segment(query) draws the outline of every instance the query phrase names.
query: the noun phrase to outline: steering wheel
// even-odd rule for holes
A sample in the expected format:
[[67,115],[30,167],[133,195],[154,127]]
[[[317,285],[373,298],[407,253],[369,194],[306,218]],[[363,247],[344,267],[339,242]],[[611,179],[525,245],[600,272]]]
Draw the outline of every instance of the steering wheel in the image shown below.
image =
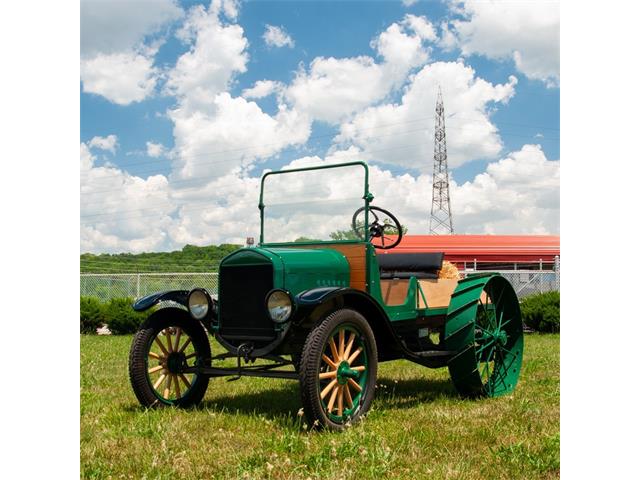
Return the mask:
[[[369,206],[369,212],[373,215],[374,219],[369,225],[369,232],[371,239],[371,244],[378,249],[389,249],[393,248],[399,244],[403,235],[402,226],[395,216],[388,211],[376,206]],[[364,215],[365,207],[362,207],[355,211],[352,220],[352,229],[360,239],[365,239],[364,224]],[[397,235],[395,240],[385,235],[385,233],[392,235]],[[375,244],[374,239],[381,240]],[[388,243],[384,244],[386,239]]]

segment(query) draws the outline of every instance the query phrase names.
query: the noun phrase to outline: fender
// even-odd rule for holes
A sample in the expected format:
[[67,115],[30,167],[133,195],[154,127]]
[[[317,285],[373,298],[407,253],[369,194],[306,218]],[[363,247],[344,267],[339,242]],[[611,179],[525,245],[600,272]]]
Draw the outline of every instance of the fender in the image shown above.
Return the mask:
[[382,320],[388,328],[389,332],[393,334],[390,320],[385,311],[374,298],[365,292],[347,287],[320,287],[300,292],[295,298],[296,309],[294,323],[301,322],[310,313],[316,308],[334,299],[342,299],[345,305],[349,305],[354,307],[363,306],[377,317]]
[[139,312],[147,310],[162,301],[172,301],[187,307],[187,302],[190,291],[186,290],[174,290],[172,291],[167,291],[157,292],[143,297],[137,300],[132,306],[134,310]]
[[[400,341],[392,326],[389,318],[382,306],[371,296],[365,292],[351,288],[339,287],[322,287],[300,292],[295,298],[297,307],[296,316],[293,320],[294,323],[306,323],[305,320],[313,320],[312,314],[316,309],[337,300],[342,306],[353,308],[363,314],[372,328],[376,338],[383,338],[392,339],[397,351],[402,352],[402,354],[409,353]],[[396,357],[391,352],[387,354]]]

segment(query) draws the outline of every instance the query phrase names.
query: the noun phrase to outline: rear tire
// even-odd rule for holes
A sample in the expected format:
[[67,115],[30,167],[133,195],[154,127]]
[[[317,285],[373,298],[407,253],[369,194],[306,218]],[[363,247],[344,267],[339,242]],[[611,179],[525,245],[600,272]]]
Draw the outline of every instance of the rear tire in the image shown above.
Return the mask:
[[154,312],[140,328],[134,337],[129,354],[129,373],[131,385],[140,404],[146,407],[156,407],[167,406],[188,407],[199,403],[203,398],[208,386],[209,377],[197,374],[185,374],[180,371],[186,366],[211,366],[210,344],[206,332],[200,323],[193,319],[186,311],[176,308],[165,308]]
[[300,367],[300,381],[302,400],[305,416],[312,428],[325,428],[339,431],[361,419],[368,411],[374,398],[377,369],[377,349],[374,334],[365,318],[359,313],[350,309],[340,309],[326,316],[309,334],[304,345]]

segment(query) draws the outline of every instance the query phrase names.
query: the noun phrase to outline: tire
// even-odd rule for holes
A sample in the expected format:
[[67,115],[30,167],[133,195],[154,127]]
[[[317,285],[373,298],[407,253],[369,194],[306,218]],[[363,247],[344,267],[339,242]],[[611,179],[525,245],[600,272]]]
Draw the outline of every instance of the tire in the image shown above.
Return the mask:
[[377,349],[374,334],[365,318],[359,313],[350,309],[340,309],[326,316],[309,334],[304,345],[300,367],[300,381],[302,401],[306,418],[311,428],[323,428],[339,431],[361,419],[368,411],[374,398],[377,369]]
[[211,366],[211,351],[207,334],[202,325],[191,317],[186,311],[176,308],[165,308],[154,312],[140,328],[134,337],[129,354],[129,377],[134,392],[140,404],[146,407],[157,407],[168,406],[187,407],[198,404],[203,398],[208,386],[209,377],[202,375],[180,373],[185,365],[192,366]]

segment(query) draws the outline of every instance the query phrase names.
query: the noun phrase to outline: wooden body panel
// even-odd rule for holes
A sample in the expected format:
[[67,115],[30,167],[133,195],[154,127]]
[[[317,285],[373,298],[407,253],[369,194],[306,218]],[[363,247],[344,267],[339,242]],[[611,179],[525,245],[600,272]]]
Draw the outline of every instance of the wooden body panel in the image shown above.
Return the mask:
[[381,291],[383,300],[387,306],[394,306],[403,304],[405,302],[408,290],[409,280],[401,279],[385,279],[380,281]]
[[287,245],[291,248],[318,249],[330,249],[338,251],[344,255],[348,262],[350,267],[350,287],[357,290],[366,291],[366,244],[340,244],[322,243],[324,244],[310,245],[303,244],[298,247],[295,245]]
[[418,297],[418,308],[423,308],[427,307],[432,308],[445,308],[449,305],[451,296],[455,290],[458,283],[458,281],[454,279],[419,279],[420,286],[426,298],[426,306],[420,294]]
[[[417,300],[417,308],[447,308],[451,297],[459,281],[451,279],[419,279],[420,286],[425,295],[427,301],[426,305],[418,291]],[[388,306],[394,306],[403,304],[406,299],[410,279],[386,279],[381,281],[382,298]]]

